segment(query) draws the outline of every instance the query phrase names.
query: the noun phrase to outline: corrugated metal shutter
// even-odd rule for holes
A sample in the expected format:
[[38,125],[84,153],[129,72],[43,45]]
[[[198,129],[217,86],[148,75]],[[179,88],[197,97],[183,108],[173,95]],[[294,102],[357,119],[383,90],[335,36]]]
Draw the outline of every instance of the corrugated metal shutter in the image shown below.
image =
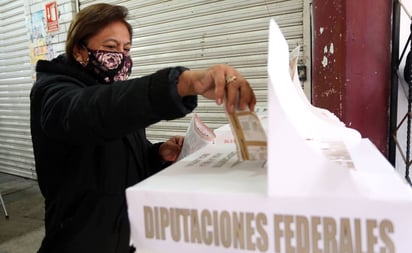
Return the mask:
[[[256,92],[259,106],[266,106],[267,100],[267,54],[268,26],[270,18],[274,18],[281,28],[288,41],[291,50],[298,45],[303,45],[303,10],[304,0],[253,0],[249,1],[237,0],[212,1],[208,0],[184,1],[180,0],[170,1],[127,1],[113,0],[104,2],[126,6],[130,13],[130,22],[135,29],[133,41],[134,47],[132,51],[134,63],[133,76],[140,76],[153,72],[161,68],[170,66],[181,65],[194,69],[207,67],[213,64],[226,63],[236,67],[250,82]],[[186,118],[169,121],[162,121],[152,126],[147,130],[148,138],[154,141],[168,139],[171,135],[184,134],[191,117],[189,114]],[[211,101],[200,99],[198,107],[196,111],[202,120],[210,127],[214,129],[219,127],[228,122],[222,107],[218,107]],[[96,2],[88,0],[80,0],[80,9]]]
[[24,4],[23,0],[0,0],[1,25],[0,28],[0,171],[25,177],[32,178],[36,178],[34,169],[34,165],[29,118],[29,95],[32,84],[32,76],[29,52],[29,40],[26,26]]

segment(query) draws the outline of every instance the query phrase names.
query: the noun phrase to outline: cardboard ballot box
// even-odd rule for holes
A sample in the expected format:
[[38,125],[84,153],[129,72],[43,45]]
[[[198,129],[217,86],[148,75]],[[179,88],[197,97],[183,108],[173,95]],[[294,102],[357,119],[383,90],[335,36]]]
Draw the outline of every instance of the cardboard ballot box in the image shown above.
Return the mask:
[[[366,165],[372,161],[372,166],[365,169],[350,169],[341,182],[332,180],[333,184],[320,175],[319,180],[311,182],[311,190],[306,185],[300,193],[267,195],[267,191],[271,183],[268,179],[267,167],[264,161],[237,162],[235,147],[231,145],[210,145],[160,173],[127,190],[132,239],[141,252],[340,252],[409,252],[409,237],[412,231],[412,220],[408,218],[412,209],[412,194],[409,188],[368,140],[363,140],[352,150],[353,162],[357,165]],[[299,168],[295,168],[290,160],[290,166],[281,168],[299,173]]]
[[412,233],[412,190],[369,140],[361,137],[357,131],[346,127],[327,111],[311,106],[290,76],[287,44],[273,19],[270,24],[268,66],[268,123],[267,127],[268,145],[268,159],[264,161],[238,161],[235,144],[210,144],[157,174],[134,186],[127,189],[126,193],[131,230],[131,239],[140,252],[196,253],[211,252],[336,253],[410,253],[409,238]]

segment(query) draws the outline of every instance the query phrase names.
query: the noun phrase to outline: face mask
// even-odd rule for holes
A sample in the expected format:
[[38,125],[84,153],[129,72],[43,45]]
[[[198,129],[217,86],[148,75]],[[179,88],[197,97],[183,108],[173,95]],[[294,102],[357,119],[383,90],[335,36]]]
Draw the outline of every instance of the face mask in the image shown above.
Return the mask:
[[86,48],[89,53],[89,58],[86,64],[81,64],[101,82],[106,83],[111,83],[115,81],[127,80],[131,72],[132,66],[132,59],[128,53],[115,52],[99,50],[93,50]]

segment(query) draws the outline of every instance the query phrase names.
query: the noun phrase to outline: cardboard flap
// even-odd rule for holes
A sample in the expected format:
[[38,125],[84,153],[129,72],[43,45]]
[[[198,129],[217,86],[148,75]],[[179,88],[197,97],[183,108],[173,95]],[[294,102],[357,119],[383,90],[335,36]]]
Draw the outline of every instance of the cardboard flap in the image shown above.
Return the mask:
[[[279,194],[308,194],[325,191],[337,194],[331,190],[330,185],[339,186],[344,186],[346,192],[356,194],[360,191],[352,179],[349,169],[333,162],[320,150],[319,145],[312,145],[312,142],[323,144],[341,142],[344,147],[351,147],[357,144],[361,139],[359,132],[336,123],[336,120],[312,106],[300,92],[290,77],[289,70],[289,52],[287,43],[276,23],[272,19],[270,25],[268,61],[268,78],[269,103],[268,112],[269,116],[268,129],[268,136],[269,142],[268,147],[268,195]],[[341,187],[333,187],[335,191]],[[339,152],[346,152],[344,148]]]

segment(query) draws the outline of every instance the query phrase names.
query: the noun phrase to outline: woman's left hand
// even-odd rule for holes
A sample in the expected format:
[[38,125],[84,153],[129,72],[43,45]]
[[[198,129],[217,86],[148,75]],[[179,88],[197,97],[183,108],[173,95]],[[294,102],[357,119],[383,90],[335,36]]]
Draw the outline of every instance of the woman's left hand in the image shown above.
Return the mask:
[[183,146],[184,138],[183,136],[175,136],[173,137],[172,137],[161,145],[159,149],[159,153],[162,158],[164,161],[168,161],[175,162],[179,155]]

